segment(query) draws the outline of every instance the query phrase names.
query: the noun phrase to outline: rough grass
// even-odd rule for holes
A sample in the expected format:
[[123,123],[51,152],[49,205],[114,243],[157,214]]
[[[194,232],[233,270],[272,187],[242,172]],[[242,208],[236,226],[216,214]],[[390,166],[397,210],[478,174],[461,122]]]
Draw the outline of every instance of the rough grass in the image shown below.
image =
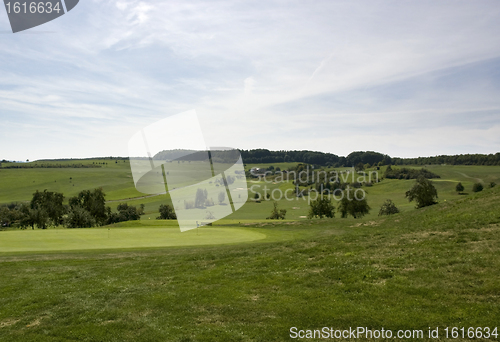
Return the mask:
[[289,329],[294,326],[303,329],[365,327],[373,329],[427,329],[431,327],[498,327],[500,291],[500,230],[499,187],[472,196],[384,218],[357,220],[352,219],[312,220],[301,222],[271,222],[241,223],[276,239],[236,245],[141,250],[99,251],[47,254],[27,254],[0,256],[0,340],[5,341],[283,341],[290,340]]

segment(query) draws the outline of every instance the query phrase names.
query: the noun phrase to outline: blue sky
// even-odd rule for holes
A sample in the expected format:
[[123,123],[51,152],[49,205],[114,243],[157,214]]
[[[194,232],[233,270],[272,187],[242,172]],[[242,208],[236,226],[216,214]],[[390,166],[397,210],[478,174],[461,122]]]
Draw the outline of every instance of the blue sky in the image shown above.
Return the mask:
[[13,160],[128,155],[127,142],[137,130],[163,118],[192,109],[197,111],[208,145],[242,148],[309,149],[345,155],[354,150],[372,150],[403,157],[469,153],[494,153],[500,150],[500,6],[498,1],[188,1],[83,0],[72,11],[56,20],[22,33],[12,34],[5,10],[0,9],[0,158]]

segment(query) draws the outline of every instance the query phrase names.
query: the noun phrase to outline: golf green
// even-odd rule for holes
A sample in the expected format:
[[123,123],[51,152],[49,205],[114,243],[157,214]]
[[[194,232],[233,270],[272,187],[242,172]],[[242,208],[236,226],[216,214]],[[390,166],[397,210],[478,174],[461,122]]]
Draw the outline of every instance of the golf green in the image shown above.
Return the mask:
[[144,228],[110,228],[72,229],[29,230],[21,231],[11,231],[3,232],[0,241],[0,253],[5,252],[55,251],[76,250],[101,249],[128,248],[163,247],[201,245],[226,244],[253,241],[266,238],[265,234],[242,228],[206,228],[196,229],[181,233],[179,228]]

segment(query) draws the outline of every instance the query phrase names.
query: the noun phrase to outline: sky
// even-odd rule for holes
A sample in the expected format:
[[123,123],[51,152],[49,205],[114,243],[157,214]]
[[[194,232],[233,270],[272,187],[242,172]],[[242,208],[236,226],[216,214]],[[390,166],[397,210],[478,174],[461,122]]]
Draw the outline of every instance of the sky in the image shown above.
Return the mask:
[[173,115],[193,110],[197,113],[207,146],[225,146],[243,149],[298,150],[306,149],[346,155],[353,151],[370,150],[400,157],[430,156],[443,154],[496,153],[500,150],[500,1],[403,1],[352,0],[346,1],[195,1],[82,0],[73,10],[57,19],[29,30],[13,34],[5,10],[0,7],[0,159],[14,160],[111,156],[128,156],[128,140],[142,128]]

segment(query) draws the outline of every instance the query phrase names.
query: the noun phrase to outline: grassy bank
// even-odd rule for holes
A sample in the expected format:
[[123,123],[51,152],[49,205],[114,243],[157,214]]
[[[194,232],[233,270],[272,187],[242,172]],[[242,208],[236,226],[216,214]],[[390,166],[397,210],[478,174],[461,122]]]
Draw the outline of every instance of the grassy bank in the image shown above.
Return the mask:
[[343,329],[360,326],[376,329],[427,329],[431,327],[492,327],[498,325],[500,292],[499,255],[500,192],[498,187],[476,195],[418,210],[413,210],[385,219],[345,220],[339,219],[273,223],[242,223],[253,231],[272,236],[288,235],[287,240],[271,239],[241,244],[135,250],[96,251],[48,254],[26,253],[0,256],[0,340],[5,341],[65,341],[69,340],[116,341],[288,341],[290,328],[309,329],[328,327]]

